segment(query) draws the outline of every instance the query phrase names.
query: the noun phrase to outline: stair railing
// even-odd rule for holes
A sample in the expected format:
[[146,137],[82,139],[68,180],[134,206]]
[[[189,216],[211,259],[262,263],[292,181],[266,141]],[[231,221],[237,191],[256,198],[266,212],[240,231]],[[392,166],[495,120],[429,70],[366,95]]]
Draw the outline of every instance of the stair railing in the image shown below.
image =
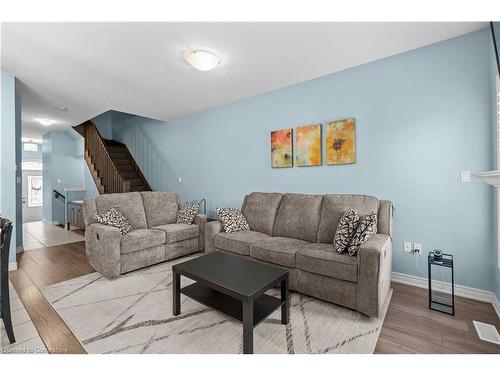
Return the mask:
[[105,189],[105,193],[121,193],[130,191],[130,182],[124,180],[105,146],[103,139],[97,127],[93,121],[90,120],[85,123],[84,131],[85,147],[99,174]]

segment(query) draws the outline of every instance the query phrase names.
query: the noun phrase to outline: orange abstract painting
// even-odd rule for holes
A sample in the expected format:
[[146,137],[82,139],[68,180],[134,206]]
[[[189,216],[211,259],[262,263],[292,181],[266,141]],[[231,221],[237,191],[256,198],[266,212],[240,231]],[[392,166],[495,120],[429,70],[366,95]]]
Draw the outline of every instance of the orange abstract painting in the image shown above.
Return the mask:
[[271,132],[271,160],[273,168],[284,168],[293,166],[292,141],[292,129],[292,128],[274,131]]
[[345,119],[328,123],[326,129],[326,150],[327,164],[331,165],[342,164],[349,164],[356,163],[355,125],[355,120],[351,118],[352,119]]
[[296,128],[296,156],[297,166],[316,166],[321,165],[322,161],[321,148],[321,125],[308,125]]

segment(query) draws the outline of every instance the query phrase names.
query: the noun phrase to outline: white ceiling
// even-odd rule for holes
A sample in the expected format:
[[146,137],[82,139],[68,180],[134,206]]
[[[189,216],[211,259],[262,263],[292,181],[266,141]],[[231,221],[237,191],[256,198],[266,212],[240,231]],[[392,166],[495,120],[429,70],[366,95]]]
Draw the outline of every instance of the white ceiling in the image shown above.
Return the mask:
[[[50,129],[64,129],[111,109],[163,120],[168,120],[246,98],[447,39],[485,27],[487,23],[442,23],[2,23],[2,70],[14,74],[18,79],[18,90],[23,106],[23,137],[37,138]],[[218,52],[223,63],[211,72],[198,72],[185,63],[182,57],[189,48],[209,47]],[[36,123],[34,118],[50,118],[59,122],[47,129]],[[55,108],[62,105],[68,108],[68,112],[57,112]]]

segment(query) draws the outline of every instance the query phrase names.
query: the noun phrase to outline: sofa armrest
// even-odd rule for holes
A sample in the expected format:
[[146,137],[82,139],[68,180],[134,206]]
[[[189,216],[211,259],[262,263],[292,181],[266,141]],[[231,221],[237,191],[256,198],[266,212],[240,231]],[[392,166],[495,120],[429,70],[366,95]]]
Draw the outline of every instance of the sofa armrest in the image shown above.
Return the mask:
[[210,253],[214,251],[214,236],[218,233],[222,232],[222,223],[219,221],[211,221],[206,224],[205,229],[205,253]]
[[194,220],[194,224],[195,224],[199,226],[199,231],[198,250],[200,251],[204,249],[205,245],[205,226],[207,222],[207,216],[203,214],[197,214]]
[[88,227],[89,225],[93,223],[93,217],[98,213],[97,210],[95,199],[89,198],[83,200],[83,212],[84,224],[84,228]]
[[369,316],[380,317],[380,315],[389,292],[392,269],[392,241],[390,236],[385,234],[375,234],[368,239],[361,247],[358,252],[358,271],[357,294],[357,310]]
[[121,254],[120,250],[121,244],[121,236],[120,231],[118,228],[106,225],[94,223],[87,226],[85,233],[85,249],[88,262],[93,268],[107,278],[111,279],[119,276],[121,271]]

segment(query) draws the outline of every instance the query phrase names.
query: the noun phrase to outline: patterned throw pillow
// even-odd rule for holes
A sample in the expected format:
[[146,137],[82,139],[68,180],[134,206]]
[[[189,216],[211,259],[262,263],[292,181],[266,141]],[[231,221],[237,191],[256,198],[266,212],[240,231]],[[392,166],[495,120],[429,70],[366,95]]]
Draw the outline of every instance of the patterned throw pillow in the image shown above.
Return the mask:
[[368,215],[362,218],[358,226],[350,243],[348,248],[348,252],[350,256],[356,256],[360,248],[366,240],[373,235],[377,233],[377,216],[375,212],[373,212]]
[[177,215],[177,223],[189,224],[193,224],[195,218],[199,210],[200,204],[198,203],[186,203],[179,211]]
[[334,240],[335,249],[337,253],[342,253],[346,251],[357,228],[360,220],[358,215],[356,211],[351,209],[346,211],[341,218],[335,233]]
[[126,234],[132,230],[132,226],[126,219],[121,212],[114,208],[110,209],[103,214],[96,214],[93,219],[98,223],[115,227],[119,229],[122,236]]
[[250,231],[250,227],[246,219],[243,215],[239,209],[231,208],[218,208],[217,213],[222,222],[224,231],[228,234],[233,232],[240,231]]

